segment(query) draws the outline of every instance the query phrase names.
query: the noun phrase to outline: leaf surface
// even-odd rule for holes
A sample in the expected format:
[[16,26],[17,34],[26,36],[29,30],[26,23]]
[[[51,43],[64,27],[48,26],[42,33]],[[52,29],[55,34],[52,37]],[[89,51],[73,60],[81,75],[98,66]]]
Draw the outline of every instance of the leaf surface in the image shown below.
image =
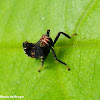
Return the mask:
[[[99,0],[58,0],[18,0],[1,0],[0,3],[0,95],[17,96],[24,96],[24,100],[99,100],[100,96],[99,94],[100,92],[100,77],[99,79],[100,73],[100,34],[100,4]],[[43,70],[39,74],[37,71],[41,64],[40,60],[36,60],[28,57],[24,54],[22,47],[22,43],[26,40],[30,42],[37,42],[43,34],[45,34],[47,29],[51,30],[50,36],[54,41],[54,39],[59,31],[65,32],[71,36],[73,33],[77,33],[77,36],[73,37],[72,39],[68,39],[62,35],[60,37],[55,45],[55,51],[58,58],[62,61],[66,62],[71,69],[70,71],[67,71],[66,67],[53,59],[53,56],[51,52],[50,53],[45,61]]]

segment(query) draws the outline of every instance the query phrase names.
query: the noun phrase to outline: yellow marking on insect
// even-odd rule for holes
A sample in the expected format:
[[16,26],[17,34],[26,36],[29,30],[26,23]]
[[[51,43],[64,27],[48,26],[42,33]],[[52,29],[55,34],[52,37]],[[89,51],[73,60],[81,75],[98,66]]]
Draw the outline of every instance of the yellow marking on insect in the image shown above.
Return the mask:
[[78,35],[76,33],[72,35],[71,38],[76,35]]
[[35,53],[31,52],[31,55],[35,55]]
[[42,65],[38,70],[38,72],[40,72],[42,68]]
[[69,72],[70,69],[67,65],[66,66]]

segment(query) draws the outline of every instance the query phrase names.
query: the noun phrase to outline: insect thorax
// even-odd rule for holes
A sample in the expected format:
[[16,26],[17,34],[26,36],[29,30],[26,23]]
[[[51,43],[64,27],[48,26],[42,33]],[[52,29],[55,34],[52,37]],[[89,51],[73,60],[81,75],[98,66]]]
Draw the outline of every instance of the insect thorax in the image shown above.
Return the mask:
[[40,47],[53,46],[50,44],[54,44],[53,43],[52,39],[45,34],[40,38]]

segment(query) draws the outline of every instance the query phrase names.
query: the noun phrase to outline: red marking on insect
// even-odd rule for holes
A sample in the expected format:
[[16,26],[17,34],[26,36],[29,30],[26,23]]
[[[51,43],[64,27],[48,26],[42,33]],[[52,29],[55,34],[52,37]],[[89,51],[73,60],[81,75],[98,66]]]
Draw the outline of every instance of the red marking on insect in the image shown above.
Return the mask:
[[40,40],[42,44],[44,44],[46,47],[48,45],[49,47],[49,42],[48,44],[49,40],[49,37],[45,35],[43,35]]

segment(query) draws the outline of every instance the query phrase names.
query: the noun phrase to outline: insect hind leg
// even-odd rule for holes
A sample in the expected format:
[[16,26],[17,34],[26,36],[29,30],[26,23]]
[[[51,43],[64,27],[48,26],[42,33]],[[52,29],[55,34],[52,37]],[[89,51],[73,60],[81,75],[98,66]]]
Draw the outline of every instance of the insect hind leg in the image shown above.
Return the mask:
[[59,32],[56,37],[54,41],[54,45],[56,43],[60,35],[62,34],[68,38],[70,39],[71,38],[76,35],[78,35],[76,33],[71,36],[70,36],[67,34],[63,32]]
[[66,66],[69,72],[70,69],[67,65],[67,64],[57,59],[57,57],[53,48],[51,48],[54,58],[54,59],[62,64],[66,65]]

